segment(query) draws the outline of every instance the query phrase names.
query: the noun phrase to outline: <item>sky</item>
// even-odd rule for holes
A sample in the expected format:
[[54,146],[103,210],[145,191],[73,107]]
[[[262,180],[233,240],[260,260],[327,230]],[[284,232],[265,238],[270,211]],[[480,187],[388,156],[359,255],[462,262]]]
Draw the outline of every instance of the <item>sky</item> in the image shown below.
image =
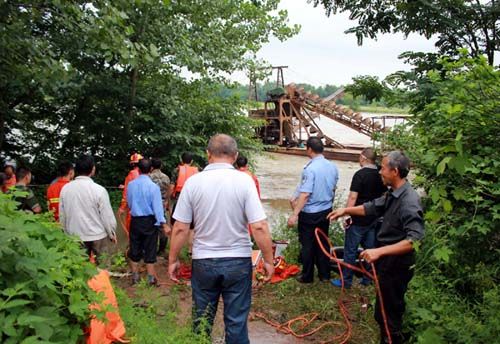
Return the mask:
[[[301,25],[301,30],[297,35],[283,42],[273,38],[258,52],[257,56],[273,65],[285,65],[289,68],[284,70],[285,85],[291,82],[300,83],[307,83],[317,86],[329,84],[338,85],[351,83],[354,76],[363,75],[374,75],[382,79],[391,73],[400,70],[407,70],[411,68],[397,58],[400,53],[407,51],[422,51],[426,52],[435,51],[433,43],[418,35],[411,35],[406,40],[402,34],[388,34],[379,36],[377,40],[365,39],[362,46],[358,46],[356,36],[352,34],[345,34],[344,31],[356,24],[349,20],[347,14],[338,14],[327,18],[323,7],[319,6],[315,8],[305,0],[281,0],[280,9],[287,9],[290,23]],[[243,73],[234,73],[231,79],[247,85],[248,81]],[[277,78],[273,74],[272,81]]]

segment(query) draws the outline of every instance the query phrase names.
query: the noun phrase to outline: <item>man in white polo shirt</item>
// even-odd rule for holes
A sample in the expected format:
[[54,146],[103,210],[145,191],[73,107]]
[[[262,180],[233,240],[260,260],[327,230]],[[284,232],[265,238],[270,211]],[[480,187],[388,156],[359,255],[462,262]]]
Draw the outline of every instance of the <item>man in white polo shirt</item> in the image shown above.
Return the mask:
[[77,160],[75,166],[75,172],[77,176],[74,180],[63,187],[60,195],[59,206],[59,220],[63,229],[66,233],[80,237],[89,256],[94,253],[98,264],[98,259],[107,251],[110,241],[116,243],[116,236],[115,232],[116,224],[116,220],[110,202],[108,193],[105,188],[91,180],[95,173],[95,165],[93,157],[89,155],[82,155]]
[[203,317],[208,320],[208,328],[204,329],[210,334],[220,295],[224,303],[225,341],[229,344],[238,343],[242,344],[249,343],[247,321],[251,303],[252,262],[251,257],[252,246],[247,226],[250,224],[254,238],[263,255],[266,275],[265,280],[269,280],[274,272],[272,248],[272,243],[267,221],[253,181],[250,176],[236,170],[233,166],[238,154],[236,141],[228,135],[218,134],[210,139],[207,150],[209,165],[202,171],[187,180],[180,195],[173,217],[176,221],[172,233],[169,261],[169,275],[172,280],[177,281],[176,273],[179,266],[178,255],[189,234],[190,224],[194,222],[194,237],[192,257],[192,290],[194,322],[194,331],[201,331],[200,322]]

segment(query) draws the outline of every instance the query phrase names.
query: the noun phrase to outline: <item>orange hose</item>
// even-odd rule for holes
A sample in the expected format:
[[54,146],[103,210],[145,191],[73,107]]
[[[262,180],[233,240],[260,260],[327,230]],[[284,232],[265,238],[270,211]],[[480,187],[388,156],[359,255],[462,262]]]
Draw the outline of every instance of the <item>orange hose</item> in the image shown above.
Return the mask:
[[[384,306],[382,294],[380,288],[378,277],[376,273],[375,265],[371,262],[372,273],[368,272],[362,263],[360,263],[360,268],[340,260],[336,256],[335,251],[332,251],[333,255],[328,252],[323,245],[320,239],[320,235],[326,240],[331,248],[333,246],[329,238],[320,228],[315,228],[315,235],[319,245],[323,253],[332,260],[336,262],[338,266],[342,282],[341,297],[344,292],[344,285],[342,269],[341,265],[351,269],[362,273],[370,278],[374,280],[375,285],[377,294],[379,298],[380,305],[382,316],[384,323],[384,328],[386,332],[389,344],[392,344],[392,340],[390,332],[388,325],[387,318]],[[345,316],[341,305],[341,312],[344,317],[347,326],[351,327],[350,321],[349,321],[347,316]],[[339,297],[339,307],[341,302]]]
[[[323,253],[332,260],[336,262],[338,267],[342,285],[340,296],[338,300],[339,309],[344,321],[345,331],[339,335],[334,337],[329,341],[323,342],[323,344],[338,341],[343,344],[348,342],[352,335],[352,325],[349,317],[349,313],[347,307],[347,302],[344,297],[345,290],[342,266],[359,272],[374,280],[376,290],[380,303],[385,332],[386,332],[389,344],[392,344],[392,340],[388,326],[382,295],[380,288],[379,283],[374,264],[371,263],[372,272],[367,271],[363,264],[360,263],[359,267],[347,263],[337,258],[335,251],[332,251],[333,255],[326,250],[320,238],[321,235],[327,241],[329,246],[333,246],[327,235],[317,227],[314,234]],[[286,334],[290,334],[297,338],[303,338],[312,335],[327,326],[339,324],[338,322],[326,322],[315,328],[305,333],[297,333],[308,327],[312,322],[318,318],[319,313],[308,313],[289,320],[283,323],[279,323],[269,320],[263,313],[255,313],[254,316],[263,320],[270,325],[274,327],[280,332]],[[292,330],[292,324],[301,321],[301,326],[296,330]]]

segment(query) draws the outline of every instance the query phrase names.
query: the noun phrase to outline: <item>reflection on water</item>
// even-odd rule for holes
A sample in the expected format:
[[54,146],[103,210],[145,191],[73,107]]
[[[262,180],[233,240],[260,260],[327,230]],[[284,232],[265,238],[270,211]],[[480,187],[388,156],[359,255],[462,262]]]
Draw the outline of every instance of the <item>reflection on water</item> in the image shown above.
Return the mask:
[[[287,217],[292,212],[289,203],[289,199],[292,195],[300,180],[300,176],[304,166],[309,161],[308,157],[297,156],[274,153],[264,153],[256,158],[255,172],[259,180],[261,188],[261,194],[264,207],[272,228],[279,221],[280,217]],[[336,164],[339,171],[339,180],[336,193],[336,203],[344,204],[349,190],[351,180],[354,173],[359,167],[359,163],[340,161],[332,161]]]

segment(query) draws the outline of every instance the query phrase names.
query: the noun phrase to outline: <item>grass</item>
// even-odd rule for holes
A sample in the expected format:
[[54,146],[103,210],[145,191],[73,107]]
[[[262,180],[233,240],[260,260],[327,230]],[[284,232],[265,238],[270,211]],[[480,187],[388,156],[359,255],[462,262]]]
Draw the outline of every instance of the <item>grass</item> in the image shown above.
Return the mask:
[[[327,283],[316,281],[312,284],[302,284],[291,278],[280,283],[274,284],[267,284],[255,293],[253,298],[252,311],[264,313],[268,319],[276,322],[283,323],[302,314],[311,313],[319,313],[318,321],[312,323],[310,329],[314,328],[327,321],[338,322],[334,327],[328,326],[308,338],[312,341],[317,342],[330,340],[344,331],[345,327],[337,302],[340,296],[340,290]],[[347,299],[353,301],[349,303],[349,312],[353,329],[350,343],[378,343],[378,326],[373,318],[373,306],[375,302],[375,292],[373,287],[360,287],[355,280],[353,286],[346,293]],[[286,221],[283,217],[273,231],[274,239],[285,239],[289,241],[289,245],[284,252],[287,263],[298,264],[297,260],[300,248],[296,228],[287,228]],[[330,240],[337,246],[342,246],[344,232],[339,222],[333,222],[330,228]],[[362,305],[369,304],[368,308]],[[332,273],[332,278],[337,276]]]
[[[128,281],[116,282],[115,288],[121,315],[125,323],[128,337],[132,343],[148,344],[167,343],[211,343],[210,339],[193,333],[191,327],[191,296],[190,287],[183,285],[175,285],[169,288],[151,288],[143,282],[134,288],[128,288]],[[311,329],[329,321],[336,322],[335,326],[326,327],[309,337],[306,341],[319,342],[328,340],[343,332],[345,327],[337,303],[341,291],[327,283],[316,281],[312,284],[301,284],[292,278],[279,283],[265,285],[253,293],[252,312],[262,313],[270,320],[282,323],[305,313],[319,313],[318,319],[311,324]],[[378,327],[373,318],[373,307],[363,307],[363,303],[374,304],[375,299],[373,286],[366,288],[358,286],[356,282],[347,293],[347,297],[353,300],[348,307],[353,327],[350,343],[376,343],[378,339]],[[297,264],[299,248],[296,228],[287,228],[285,218],[282,218],[273,232],[275,239],[288,239],[290,244],[284,253],[287,262]],[[343,230],[336,221],[330,228],[330,239],[337,245],[343,245]],[[222,328],[221,309],[219,309],[215,327],[212,338],[222,337]],[[112,263],[115,268],[123,267],[124,263],[121,258],[113,257]],[[183,259],[188,259],[185,251]]]
[[384,114],[408,114],[408,109],[406,108],[386,107],[369,105],[371,106],[359,106],[356,111],[363,112],[371,113]]
[[136,287],[134,296],[131,298],[125,290],[115,285],[114,287],[118,302],[120,314],[125,324],[127,331],[127,336],[132,343],[145,344],[174,343],[178,344],[191,343],[209,344],[211,341],[204,336],[192,333],[190,314],[185,314],[180,310],[179,303],[182,298],[190,292],[186,286],[175,286],[171,288],[166,292],[162,289],[150,287],[143,281]]
[[[314,342],[318,342],[330,340],[336,335],[341,334],[345,328],[341,314],[338,308],[337,301],[340,295],[340,290],[327,283],[317,281],[312,284],[302,284],[291,278],[280,283],[266,285],[256,292],[253,297],[252,311],[265,314],[268,319],[276,322],[283,323],[298,316],[309,313],[319,313],[318,320],[312,323],[310,327],[297,332],[301,333],[309,331],[325,322],[330,321],[337,322],[334,326],[325,327],[311,336],[306,338]],[[349,299],[356,299],[349,306],[349,312],[353,328],[350,343],[378,343],[378,327],[373,318],[373,307],[362,307],[363,303],[356,300],[367,300],[374,305],[373,288],[363,288],[355,285],[347,293]]]

